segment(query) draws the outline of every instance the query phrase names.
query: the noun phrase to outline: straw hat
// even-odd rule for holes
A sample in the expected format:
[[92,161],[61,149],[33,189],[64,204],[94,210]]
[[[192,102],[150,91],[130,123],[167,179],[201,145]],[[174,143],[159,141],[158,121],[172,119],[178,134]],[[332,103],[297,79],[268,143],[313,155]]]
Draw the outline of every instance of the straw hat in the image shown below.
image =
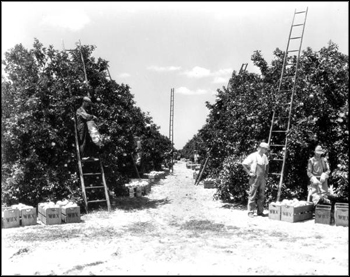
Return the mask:
[[90,102],[91,103],[92,102],[90,98],[86,96],[84,98],[83,96],[83,101]]
[[261,144],[260,142],[259,148],[262,148],[269,149],[269,144],[264,142],[262,142]]
[[324,154],[326,151],[323,149],[322,148],[319,144],[315,149],[315,153],[320,154]]

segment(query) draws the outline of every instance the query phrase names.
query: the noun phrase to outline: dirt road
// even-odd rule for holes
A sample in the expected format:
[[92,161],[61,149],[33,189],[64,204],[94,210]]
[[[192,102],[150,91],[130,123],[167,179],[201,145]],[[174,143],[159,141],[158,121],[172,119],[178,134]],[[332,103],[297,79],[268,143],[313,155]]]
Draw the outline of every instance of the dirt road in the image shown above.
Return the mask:
[[315,224],[313,220],[295,223],[271,220],[267,217],[249,218],[245,210],[234,209],[229,205],[211,199],[216,189],[205,189],[201,186],[193,186],[192,170],[186,168],[185,163],[179,161],[174,168],[174,173],[153,186],[150,194],[141,198],[120,198],[117,207],[112,213],[103,211],[82,215],[82,223],[45,226],[40,224],[32,226],[9,229],[2,229],[2,274],[49,275],[169,275],[348,275],[348,227],[344,227]]

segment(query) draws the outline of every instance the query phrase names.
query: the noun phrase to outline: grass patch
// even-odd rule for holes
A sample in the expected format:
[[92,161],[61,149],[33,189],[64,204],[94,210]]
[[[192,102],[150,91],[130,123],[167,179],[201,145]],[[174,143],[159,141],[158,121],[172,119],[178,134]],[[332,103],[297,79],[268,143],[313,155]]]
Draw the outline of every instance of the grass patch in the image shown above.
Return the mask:
[[133,210],[154,209],[162,205],[169,204],[172,202],[167,198],[163,199],[152,200],[146,197],[136,197],[132,198],[128,197],[119,197],[121,198],[117,198],[116,205],[114,205],[114,208],[128,211]]
[[59,226],[55,225],[55,228],[45,228],[40,230],[34,229],[30,230],[26,232],[18,233],[10,235],[7,237],[11,240],[27,242],[44,241],[51,241],[62,240],[62,239],[79,237],[82,232],[80,228],[73,229],[57,228]]
[[136,234],[147,234],[156,230],[155,226],[152,223],[148,222],[136,222],[132,224],[125,227],[124,226],[124,231],[129,233]]
[[89,229],[75,228],[64,228],[64,226],[56,225],[52,226],[44,226],[47,227],[40,230],[34,229],[29,230],[25,232],[13,234],[8,236],[9,241],[35,242],[39,242],[43,241],[47,242],[56,241],[68,240],[81,237],[85,239],[90,238],[98,239],[116,236],[121,234],[120,230],[119,232],[113,227],[89,227]]
[[225,225],[223,224],[218,224],[208,220],[190,220],[183,224],[182,223],[181,229],[197,231],[208,231],[215,232],[224,231],[225,229],[224,230]]

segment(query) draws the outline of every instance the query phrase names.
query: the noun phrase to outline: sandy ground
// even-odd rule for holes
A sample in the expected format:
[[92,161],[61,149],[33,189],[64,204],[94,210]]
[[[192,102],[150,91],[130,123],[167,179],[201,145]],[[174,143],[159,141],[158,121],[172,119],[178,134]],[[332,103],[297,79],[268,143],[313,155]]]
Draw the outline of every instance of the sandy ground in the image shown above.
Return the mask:
[[348,275],[348,227],[315,224],[314,220],[294,223],[271,220],[267,217],[248,218],[246,211],[212,199],[215,189],[204,189],[202,185],[193,186],[192,170],[186,168],[185,163],[179,161],[174,167],[174,173],[154,185],[150,194],[140,198],[121,198],[113,212],[100,211],[83,215],[81,223],[54,225],[39,225],[8,229],[2,229],[2,275],[190,275]]

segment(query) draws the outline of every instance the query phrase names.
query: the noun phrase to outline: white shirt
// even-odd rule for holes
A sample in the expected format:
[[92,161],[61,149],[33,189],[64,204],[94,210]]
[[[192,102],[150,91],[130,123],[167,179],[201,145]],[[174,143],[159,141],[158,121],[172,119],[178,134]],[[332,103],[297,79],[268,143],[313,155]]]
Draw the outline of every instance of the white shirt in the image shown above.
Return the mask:
[[247,156],[242,163],[243,164],[249,166],[250,166],[250,170],[251,172],[255,172],[256,168],[257,163],[258,164],[265,167],[265,166],[269,164],[269,162],[267,157],[265,154],[261,155],[260,156],[259,151],[257,151]]

